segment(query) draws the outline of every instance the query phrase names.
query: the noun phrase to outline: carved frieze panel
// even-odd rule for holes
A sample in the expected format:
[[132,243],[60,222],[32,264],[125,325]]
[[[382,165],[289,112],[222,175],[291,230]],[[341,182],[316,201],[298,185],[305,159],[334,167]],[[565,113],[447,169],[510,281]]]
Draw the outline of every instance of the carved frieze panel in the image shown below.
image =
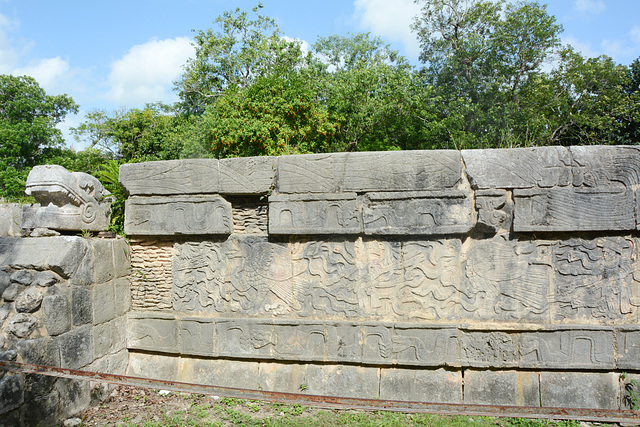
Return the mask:
[[638,242],[636,238],[627,238],[616,236],[611,236],[592,240],[572,239],[558,242],[554,247],[553,256],[555,271],[555,291],[553,296],[555,319],[562,321],[591,320],[606,324],[624,322],[633,324],[637,322],[640,303],[640,278],[638,260]]
[[505,190],[477,190],[475,193],[475,205],[478,213],[477,222],[477,226],[480,231],[494,234],[500,232],[507,232],[511,230],[513,219],[513,203]]
[[285,156],[278,158],[277,175],[277,190],[281,193],[328,193],[341,191],[347,153],[333,153],[331,154],[314,154],[291,156]]
[[518,362],[518,334],[508,334],[504,332],[492,331],[494,332],[466,332],[461,334],[460,339],[460,363],[464,366],[505,367],[510,367],[517,366]]
[[233,228],[231,204],[219,196],[212,195],[210,196],[180,196],[158,197],[132,197],[127,199],[125,207],[125,232],[130,235],[223,235],[230,234]]
[[471,199],[463,191],[453,191],[449,192],[405,192],[367,193],[363,205],[363,213],[364,233],[370,235],[423,235],[462,234],[467,232],[473,227],[473,211]]
[[281,196],[269,196],[269,233],[276,235],[294,235],[359,234],[362,230],[360,207],[355,193],[342,193],[338,194]]
[[619,185],[629,188],[640,184],[640,150],[635,146],[572,146],[570,150],[572,157],[573,186],[604,187]]
[[119,180],[130,195],[172,195],[195,194],[206,194],[217,193],[219,189],[219,165],[217,159],[186,159],[184,160],[172,160],[138,163],[132,163],[124,164],[120,167]]
[[141,314],[129,315],[127,324],[128,334],[128,347],[133,348],[147,350],[174,353],[180,353],[179,340],[180,332],[178,328],[178,322],[174,316],[155,313],[152,314]]
[[634,208],[634,195],[632,190],[628,189],[611,187],[594,189],[586,188],[569,188],[522,190],[514,190],[514,203],[515,207],[513,228],[515,232],[546,232],[569,231],[597,231],[630,230],[635,229],[636,223]]
[[618,364],[619,368],[623,369],[636,370],[640,369],[640,327],[622,328],[616,333],[617,340]]

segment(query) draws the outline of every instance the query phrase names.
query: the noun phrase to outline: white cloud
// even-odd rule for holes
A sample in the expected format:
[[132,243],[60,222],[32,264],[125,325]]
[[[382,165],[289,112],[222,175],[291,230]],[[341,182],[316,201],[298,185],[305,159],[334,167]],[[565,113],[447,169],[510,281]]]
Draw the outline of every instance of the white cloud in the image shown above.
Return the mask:
[[300,47],[303,55],[307,55],[307,54],[311,49],[311,48],[310,44],[306,41],[301,39],[288,37],[289,36],[283,36],[283,39],[287,41],[288,42],[296,42],[300,43]]
[[640,26],[634,26],[632,30],[629,33],[629,35],[631,39],[636,45],[640,45]]
[[580,12],[584,13],[593,14],[598,14],[604,11],[606,7],[605,3],[601,0],[576,0],[575,3],[574,8]]
[[27,75],[35,78],[42,88],[51,93],[56,92],[55,88],[59,85],[59,81],[67,76],[70,71],[70,68],[68,63],[57,56],[56,58],[42,59],[36,63],[23,67],[18,67],[13,70],[13,73],[17,75]]
[[402,43],[410,60],[418,57],[420,49],[416,36],[411,30],[411,25],[415,16],[419,14],[420,10],[420,6],[415,4],[412,0],[354,0],[355,12],[354,16],[361,27],[370,31],[374,34],[383,38],[389,41]]
[[111,102],[127,105],[140,105],[145,103],[158,101],[169,102],[173,100],[174,96],[171,92],[172,82],[178,78],[181,73],[181,68],[194,53],[194,49],[189,38],[185,37],[179,37],[172,39],[158,40],[154,39],[144,44],[134,46],[120,59],[112,63],[112,68],[107,80],[108,92],[106,96]]
[[0,13],[0,73],[5,74],[10,74],[13,68],[18,61],[20,55],[19,53],[12,44],[9,36],[9,32],[15,23]]

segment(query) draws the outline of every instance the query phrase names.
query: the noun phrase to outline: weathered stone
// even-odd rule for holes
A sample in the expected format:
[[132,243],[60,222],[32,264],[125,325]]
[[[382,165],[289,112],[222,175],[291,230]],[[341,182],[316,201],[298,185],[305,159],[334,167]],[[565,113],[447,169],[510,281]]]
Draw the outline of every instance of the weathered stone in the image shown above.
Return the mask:
[[514,219],[513,228],[515,232],[585,231],[607,231],[636,229],[636,222],[634,208],[634,195],[632,191],[618,188],[578,189],[563,188],[553,189],[514,190]]
[[[161,379],[169,381],[184,381],[189,382],[189,377],[182,377],[179,373],[179,366],[180,360],[172,356],[166,356],[155,354],[139,353],[134,351],[130,353],[129,365],[127,369],[127,375],[132,376],[146,378]],[[233,376],[233,372],[224,372],[225,377]],[[216,383],[212,381],[210,384]],[[202,383],[208,383],[203,381]]]
[[250,195],[266,194],[273,189],[275,185],[276,163],[276,157],[260,156],[262,157],[248,157],[221,159],[219,162],[220,174],[220,183],[219,194],[236,194],[241,195],[245,194]]
[[0,416],[19,407],[24,403],[24,380],[21,374],[16,374],[14,375],[8,375],[1,379],[0,380]]
[[69,331],[71,327],[71,315],[72,311],[66,296],[57,294],[45,296],[42,303],[44,318],[44,324],[50,336],[56,336]]
[[626,370],[640,370],[640,328],[636,327],[623,327],[618,330],[616,335],[617,339],[617,353],[619,356],[617,363],[619,369]]
[[22,285],[17,283],[11,283],[4,291],[2,294],[2,298],[6,301],[8,302],[12,302],[16,300],[21,292],[26,288]]
[[[0,325],[1,325],[11,312],[11,306],[12,305],[4,303],[6,304],[0,305]],[[1,346],[0,346],[1,349],[3,347]]]
[[473,188],[480,189],[494,189],[527,188],[538,187],[547,188],[557,186],[566,186],[572,184],[571,163],[570,151],[564,147],[537,147],[535,148],[499,149],[483,150],[462,150],[461,154],[465,165],[466,171]]
[[100,324],[111,320],[116,317],[115,289],[112,282],[108,282],[95,285],[92,292],[93,324]]
[[380,399],[424,402],[461,404],[463,400],[462,391],[462,373],[458,371],[447,371],[442,369],[432,370],[390,369],[382,369],[380,376]]
[[95,325],[91,330],[93,349],[93,354],[94,358],[99,358],[126,348],[126,328],[124,318],[119,318],[99,325]]
[[603,409],[619,409],[620,394],[619,377],[616,373],[586,373],[564,372],[540,372],[540,399],[542,407],[557,407]]
[[0,237],[21,237],[22,219],[22,206],[18,204],[13,203],[11,204],[0,204]]
[[41,392],[39,387],[32,391],[34,383],[27,379],[27,389],[25,392],[25,401],[30,403],[27,405],[23,405],[21,409],[23,425],[33,426],[44,425],[54,425],[61,419],[62,408],[58,391],[54,389],[50,390],[46,393]]
[[29,286],[25,291],[21,293],[15,301],[15,307],[18,312],[25,313],[25,312],[32,313],[38,310],[42,302],[43,296],[43,292],[41,287],[35,286]]
[[33,283],[39,286],[44,287],[48,287],[54,285],[60,281],[60,277],[56,274],[50,271],[41,271],[36,277]]
[[640,150],[635,146],[574,146],[569,148],[572,158],[573,186],[606,187],[613,185],[622,185],[628,188],[640,184]]
[[10,275],[6,272],[4,271],[0,271],[0,297],[4,291],[10,284]]
[[24,313],[20,313],[13,316],[9,321],[7,328],[8,332],[12,333],[14,335],[19,338],[24,338],[28,336],[37,326],[37,320],[32,316]]
[[219,192],[219,161],[215,159],[187,159],[125,164],[120,167],[119,180],[130,195],[166,195],[189,194],[210,194]]
[[336,194],[284,196],[269,196],[269,233],[277,235],[281,234],[306,235],[343,234],[359,234],[362,230],[362,222],[359,205],[355,193],[342,193]]
[[[200,384],[218,384],[222,387],[232,387],[252,389],[267,389],[266,385],[260,376],[259,368],[262,363],[237,360],[211,359],[199,358],[184,358],[185,363],[183,365],[184,369],[182,373],[183,381],[199,383]],[[282,380],[282,391],[285,385]]]
[[465,192],[457,191],[449,192],[412,192],[390,193],[367,193],[363,208],[364,234],[375,235],[428,235],[461,234],[468,232],[473,226],[473,211],[472,202]]
[[129,312],[131,308],[131,289],[130,282],[128,278],[122,278],[114,281],[115,291],[115,302],[116,316],[122,316]]
[[55,337],[56,343],[60,350],[61,358],[61,367],[73,369],[81,369],[93,361],[91,341],[91,328],[87,325],[73,329],[70,331]]
[[130,249],[128,244],[126,240],[122,238],[116,238],[118,239],[111,240],[112,244],[113,252],[113,256],[115,271],[115,277],[119,278],[127,276],[131,273],[131,260]]
[[537,373],[533,372],[501,371],[479,371],[467,370],[464,374],[464,398],[463,400],[465,404],[481,404],[517,406],[540,406],[540,395],[539,390],[541,381]]
[[71,308],[72,320],[72,324],[75,326],[83,325],[92,322],[93,310],[92,294],[90,290],[76,287],[73,287],[71,292],[72,298]]
[[105,230],[110,222],[110,209],[111,199],[104,197],[109,194],[98,180],[89,174],[78,172],[70,172],[61,166],[55,165],[42,165],[34,167],[30,172],[26,184],[26,194],[34,197],[41,204],[23,208],[23,228],[32,229],[38,227],[43,227],[58,230]]
[[477,222],[477,226],[480,231],[494,234],[501,231],[506,232],[511,230],[513,219],[513,203],[505,190],[477,190],[475,193],[475,203],[478,214]]
[[[7,351],[0,351],[0,361],[16,361],[17,357],[17,352],[14,350],[9,350]],[[3,380],[2,379],[8,371],[1,369],[0,372],[0,380]],[[4,340],[4,335],[0,335],[1,336]],[[1,348],[5,345],[1,345],[0,348]]]
[[127,199],[125,209],[125,233],[132,235],[179,235],[183,234],[218,235],[230,234],[233,228],[232,221],[231,204],[219,196],[214,195],[210,196],[182,196],[160,197],[132,197]]
[[[50,237],[57,236],[61,235],[61,233],[55,230],[54,230],[47,228],[41,227],[37,227],[29,231],[26,228],[25,231],[28,232],[28,237]],[[25,207],[25,210],[29,210],[33,208],[30,207]]]
[[[18,341],[16,345],[18,353],[24,363],[27,363],[39,365],[59,367],[60,365],[60,350],[54,341],[51,337],[38,338],[40,339],[22,340]],[[47,377],[47,384],[51,387],[56,378],[52,377]],[[34,377],[46,377],[42,375],[34,375]]]
[[192,355],[198,355],[210,357],[214,355],[214,348],[213,341],[215,332],[213,319],[199,318],[183,318],[180,322],[180,336],[182,348],[181,354]]
[[56,382],[56,389],[60,397],[61,419],[67,418],[73,414],[78,414],[90,406],[91,400],[91,383],[87,380],[79,380],[75,379],[61,378]]
[[142,313],[129,314],[127,326],[128,330],[128,348],[173,353],[179,353],[179,334],[178,323],[174,316],[157,313],[142,314]]
[[27,286],[31,284],[33,280],[33,275],[30,271],[26,270],[19,270],[10,275],[10,281],[13,283],[19,283],[19,284]]
[[517,367],[518,355],[517,334],[510,334],[500,331],[485,332],[477,331],[469,332],[463,332],[459,338],[460,344],[460,362],[462,366],[485,367]]
[[113,255],[112,240],[102,239],[91,239],[91,243],[93,250],[94,256],[97,261],[95,264],[96,275],[95,273],[95,283],[104,283],[113,279],[115,275],[115,271]]

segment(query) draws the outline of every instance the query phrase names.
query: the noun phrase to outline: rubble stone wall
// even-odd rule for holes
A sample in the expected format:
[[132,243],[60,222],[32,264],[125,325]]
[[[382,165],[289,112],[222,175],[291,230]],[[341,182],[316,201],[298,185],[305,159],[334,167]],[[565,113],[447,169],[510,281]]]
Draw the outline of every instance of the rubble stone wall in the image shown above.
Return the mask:
[[130,195],[126,205],[125,230],[132,238],[132,310],[127,320],[131,375],[226,386],[344,396],[457,403],[625,409],[625,382],[640,375],[640,152],[639,148],[590,146],[495,150],[347,153],[213,160],[181,160],[122,165],[120,179]]
[[[129,249],[125,239],[89,239],[77,236],[63,236],[28,238],[8,237],[0,238],[0,359],[40,365],[118,374],[125,374],[128,362],[128,352],[126,348],[126,319],[131,305]],[[11,426],[53,425],[87,408],[92,401],[105,397],[106,385],[93,384],[86,380],[72,380],[32,374],[22,374],[0,370],[0,425]]]

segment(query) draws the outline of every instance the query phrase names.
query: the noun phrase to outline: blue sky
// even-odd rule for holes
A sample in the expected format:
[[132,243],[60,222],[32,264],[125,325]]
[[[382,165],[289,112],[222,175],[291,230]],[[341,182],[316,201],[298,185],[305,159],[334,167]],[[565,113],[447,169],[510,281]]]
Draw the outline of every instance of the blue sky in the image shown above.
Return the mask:
[[[87,111],[142,107],[147,102],[172,102],[176,100],[171,83],[179,77],[182,65],[194,53],[191,45],[192,29],[208,29],[222,12],[239,7],[249,11],[258,1],[200,0],[169,1],[165,0],[111,0],[107,2],[59,0],[0,0],[0,74],[32,75],[49,94],[68,93],[81,107],[80,114],[68,118],[61,127],[66,136],[68,127],[79,125]],[[364,32],[380,36],[418,66],[418,44],[408,27],[419,8],[410,0],[332,0],[295,2],[280,0],[262,0],[265,14],[275,19],[285,35],[311,44],[320,36]],[[640,0],[555,0],[549,2],[548,10],[564,28],[563,41],[571,44],[586,56],[609,55],[617,62],[626,65],[640,56]],[[67,143],[81,149],[82,145],[69,137]]]

